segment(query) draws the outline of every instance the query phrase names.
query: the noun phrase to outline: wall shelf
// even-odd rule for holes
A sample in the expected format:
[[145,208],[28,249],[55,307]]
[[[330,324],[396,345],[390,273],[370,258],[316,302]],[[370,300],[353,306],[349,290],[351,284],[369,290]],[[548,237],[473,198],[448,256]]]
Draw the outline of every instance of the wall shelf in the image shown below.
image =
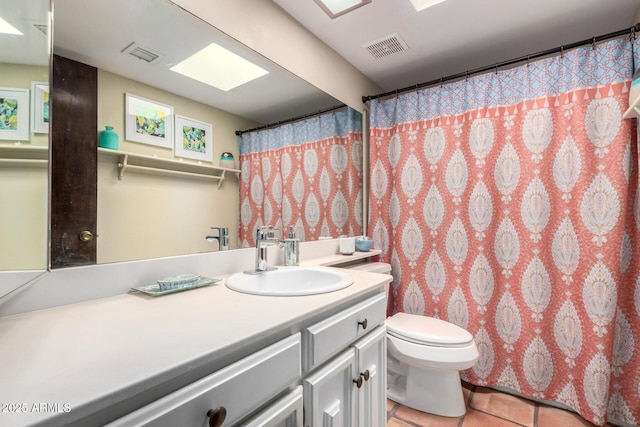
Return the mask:
[[309,264],[324,266],[343,267],[349,264],[356,262],[366,261],[370,258],[378,256],[382,254],[381,249],[372,249],[367,252],[356,251],[350,255],[334,254],[321,257],[313,258]]
[[42,166],[46,166],[48,163],[48,147],[44,146],[18,145],[0,145],[0,165],[9,167]]
[[98,154],[109,156],[116,158],[119,171],[118,178],[123,179],[126,171],[135,171],[143,173],[159,174],[217,181],[217,187],[220,188],[223,182],[230,173],[234,173],[239,177],[240,170],[221,167],[205,164],[173,159],[164,158],[127,152],[103,148],[98,148]]

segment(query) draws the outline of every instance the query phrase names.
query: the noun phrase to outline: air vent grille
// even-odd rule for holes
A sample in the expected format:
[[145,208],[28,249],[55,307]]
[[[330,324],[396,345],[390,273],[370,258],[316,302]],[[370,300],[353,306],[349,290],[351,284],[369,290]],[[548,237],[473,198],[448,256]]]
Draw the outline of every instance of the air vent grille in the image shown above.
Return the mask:
[[364,45],[363,46],[372,56],[378,59],[381,58],[408,50],[408,46],[397,33],[394,33]]
[[143,60],[149,63],[153,63],[157,61],[162,55],[155,51],[149,48],[144,47],[134,42],[122,51],[122,53],[128,54],[141,60]]
[[48,25],[46,24],[33,24],[34,27],[39,31],[46,36],[48,36]]

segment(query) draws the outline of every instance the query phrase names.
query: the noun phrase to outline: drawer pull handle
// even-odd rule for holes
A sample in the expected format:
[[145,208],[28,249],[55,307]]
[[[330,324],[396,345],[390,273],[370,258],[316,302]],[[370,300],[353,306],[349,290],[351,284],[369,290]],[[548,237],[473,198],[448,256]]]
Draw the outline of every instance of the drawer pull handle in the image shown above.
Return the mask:
[[223,407],[217,407],[219,408],[209,410],[206,415],[210,418],[209,421],[209,427],[220,427],[224,421],[226,417],[226,409]]
[[356,385],[358,389],[362,387],[363,383],[362,376],[357,377],[359,378],[353,380],[353,381]]
[[366,331],[368,321],[367,321],[366,317],[362,322],[358,322],[358,325],[361,325],[364,331],[365,329]]
[[370,377],[370,373],[369,370],[366,370],[362,373],[360,373],[360,376],[364,378],[365,381],[368,381]]

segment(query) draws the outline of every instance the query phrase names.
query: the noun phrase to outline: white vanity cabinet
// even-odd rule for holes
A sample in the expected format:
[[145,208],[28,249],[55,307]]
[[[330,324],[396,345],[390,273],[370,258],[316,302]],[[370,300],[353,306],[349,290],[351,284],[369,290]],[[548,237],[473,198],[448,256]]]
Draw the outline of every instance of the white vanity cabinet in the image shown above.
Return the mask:
[[387,353],[386,340],[386,327],[382,325],[354,344],[356,352],[357,372],[363,380],[361,389],[357,395],[358,403],[357,409],[358,413],[357,425],[362,427],[379,426],[386,426],[386,357]]
[[[12,427],[30,425],[131,427],[136,426],[207,427],[224,418],[222,427],[289,427],[331,425],[378,427],[385,425],[385,351],[384,323],[387,303],[384,287],[392,277],[352,269],[353,284],[338,291],[300,297],[265,297],[235,292],[222,283],[158,298],[135,294],[125,294],[11,316],[0,316],[0,342],[12,350],[0,352],[0,366],[11,367],[2,371],[0,402],[60,402],[69,412],[0,413],[0,426]],[[38,343],[38,353],[47,357],[34,358],[24,339]],[[332,255],[323,258],[325,262],[352,260],[355,256]],[[51,381],[52,377],[74,381]],[[360,389],[353,380],[362,382]]]
[[304,367],[313,370],[303,381],[305,416],[304,425],[309,427],[352,426],[381,427],[386,426],[386,329],[383,324],[386,313],[386,295],[382,292],[303,330],[303,349],[305,356]]
[[291,387],[299,383],[301,375],[301,349],[300,334],[298,333],[238,361],[220,370],[108,424],[109,427],[155,426],[162,427],[191,426],[232,426],[256,411],[262,409],[261,413],[247,424],[281,426],[298,425],[296,419],[301,418],[300,395],[297,399],[295,393],[282,399],[265,408],[263,406]]
[[303,390],[302,386],[298,386],[292,391],[277,401],[269,405],[268,408],[262,411],[256,416],[241,424],[242,427],[298,427],[303,425]]

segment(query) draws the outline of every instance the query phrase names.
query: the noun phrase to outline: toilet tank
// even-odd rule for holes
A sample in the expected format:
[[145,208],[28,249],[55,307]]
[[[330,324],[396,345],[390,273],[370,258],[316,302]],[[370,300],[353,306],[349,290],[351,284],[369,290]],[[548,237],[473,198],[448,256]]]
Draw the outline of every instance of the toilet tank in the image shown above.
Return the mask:
[[[355,269],[363,271],[386,274],[391,274],[391,266],[389,263],[379,262],[366,262],[368,263],[355,264],[347,266],[346,268],[351,269]],[[388,282],[385,286],[385,291],[388,298],[389,288],[390,284]]]

